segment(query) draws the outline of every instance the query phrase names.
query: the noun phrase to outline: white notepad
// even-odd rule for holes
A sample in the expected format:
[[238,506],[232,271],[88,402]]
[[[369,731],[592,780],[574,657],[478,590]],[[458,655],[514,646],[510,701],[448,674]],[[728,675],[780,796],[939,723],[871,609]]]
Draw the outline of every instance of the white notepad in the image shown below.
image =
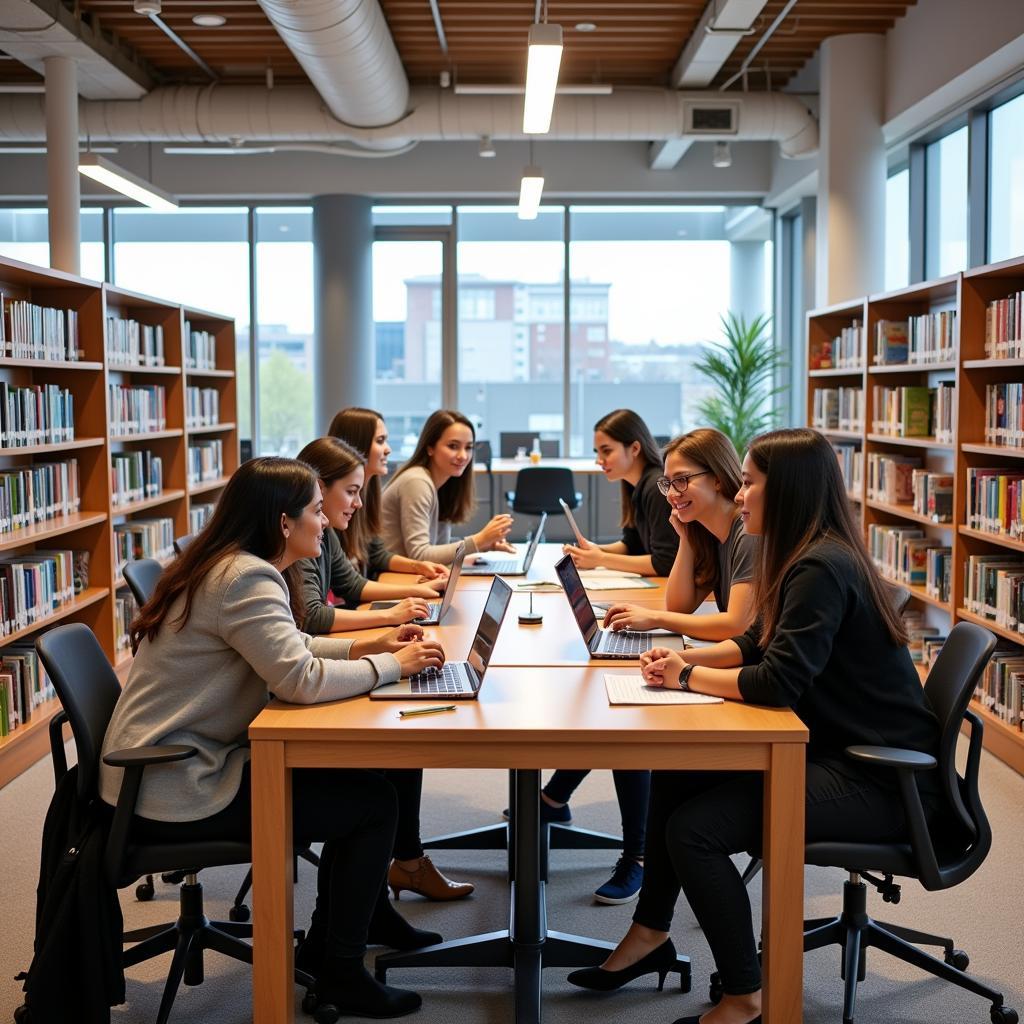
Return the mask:
[[683,705],[724,703],[724,698],[687,691],[646,686],[641,675],[635,674],[627,675],[606,673],[604,677],[609,703],[613,705]]

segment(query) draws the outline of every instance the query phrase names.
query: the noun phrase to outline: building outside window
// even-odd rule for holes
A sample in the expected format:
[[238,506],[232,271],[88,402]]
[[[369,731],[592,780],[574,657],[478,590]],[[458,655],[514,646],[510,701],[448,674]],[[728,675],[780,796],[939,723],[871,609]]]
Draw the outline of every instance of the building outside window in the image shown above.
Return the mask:
[[[28,209],[0,208],[0,256],[43,267],[50,266],[48,231],[48,214],[46,208]],[[81,245],[80,250],[80,276],[97,281],[104,281],[103,209],[94,207],[83,207],[80,216]]]
[[989,126],[989,245],[988,260],[995,262],[1024,255],[1024,94],[991,111]]
[[968,264],[968,128],[964,126],[926,147],[925,230],[925,273],[927,278],[936,278],[964,270]]

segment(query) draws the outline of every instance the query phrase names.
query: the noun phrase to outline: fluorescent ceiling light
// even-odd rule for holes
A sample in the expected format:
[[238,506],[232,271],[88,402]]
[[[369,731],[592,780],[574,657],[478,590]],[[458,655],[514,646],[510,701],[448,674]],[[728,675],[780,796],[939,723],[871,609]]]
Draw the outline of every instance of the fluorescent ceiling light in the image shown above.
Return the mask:
[[147,181],[129,172],[94,152],[88,152],[80,156],[78,168],[82,174],[152,209],[164,211],[176,210],[178,205],[175,199],[169,194],[157,188]]
[[563,45],[561,25],[536,23],[531,26],[528,37],[529,44],[523,126],[523,132],[527,134],[543,134],[549,131]]
[[20,94],[25,93],[45,93],[45,83],[28,82],[26,83],[4,83],[0,84],[0,93]]
[[220,27],[224,25],[227,19],[224,15],[211,13],[205,14],[202,13],[193,15],[191,20],[196,26],[203,27]]
[[532,220],[537,218],[544,183],[544,177],[541,168],[533,164],[524,168],[521,183],[517,215],[520,220]]
[[[526,91],[525,86],[512,84],[460,83],[454,86],[454,93],[460,95],[523,95]],[[609,95],[613,93],[613,84],[580,84],[578,85],[558,85],[555,90],[558,95]]]

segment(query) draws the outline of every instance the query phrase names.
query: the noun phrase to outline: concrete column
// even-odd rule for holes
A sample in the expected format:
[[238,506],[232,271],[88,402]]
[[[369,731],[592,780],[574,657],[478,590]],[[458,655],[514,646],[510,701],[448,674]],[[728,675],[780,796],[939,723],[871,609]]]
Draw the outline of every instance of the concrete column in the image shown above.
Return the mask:
[[313,198],[314,281],[314,429],[323,434],[337,410],[350,405],[373,406],[375,354],[372,302],[372,204],[368,197],[353,195],[326,195]]
[[75,274],[80,274],[80,190],[78,166],[79,136],[77,75],[75,61],[69,57],[46,57],[44,61],[49,241],[51,267]]
[[764,261],[765,245],[764,241],[741,241],[730,243],[730,311],[737,316],[745,317],[749,322],[766,311],[765,265]]
[[820,126],[815,307],[821,307],[884,289],[886,159],[882,131],[885,60],[884,35],[855,34],[830,37],[821,44]]

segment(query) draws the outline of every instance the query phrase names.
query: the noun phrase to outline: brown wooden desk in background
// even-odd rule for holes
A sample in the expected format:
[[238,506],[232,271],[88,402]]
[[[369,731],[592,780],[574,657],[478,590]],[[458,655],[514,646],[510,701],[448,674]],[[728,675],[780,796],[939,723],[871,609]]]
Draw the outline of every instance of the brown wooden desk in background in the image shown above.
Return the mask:
[[601,944],[554,933],[548,942],[540,866],[539,790],[541,769],[556,763],[567,768],[618,768],[756,770],[764,772],[764,1019],[767,1024],[800,1024],[802,1018],[803,796],[806,729],[791,712],[735,704],[670,707],[609,707],[603,683],[604,668],[494,668],[488,672],[478,701],[460,703],[457,712],[402,721],[396,715],[403,702],[375,702],[365,698],[308,707],[272,703],[250,725],[253,794],[254,1024],[292,1024],[294,1011],[291,804],[291,769],[305,767],[514,768],[517,830],[510,930],[464,939],[416,954],[418,963],[466,963],[467,954],[485,964],[514,969],[516,1024],[540,1024],[542,966],[599,963],[606,953]]

